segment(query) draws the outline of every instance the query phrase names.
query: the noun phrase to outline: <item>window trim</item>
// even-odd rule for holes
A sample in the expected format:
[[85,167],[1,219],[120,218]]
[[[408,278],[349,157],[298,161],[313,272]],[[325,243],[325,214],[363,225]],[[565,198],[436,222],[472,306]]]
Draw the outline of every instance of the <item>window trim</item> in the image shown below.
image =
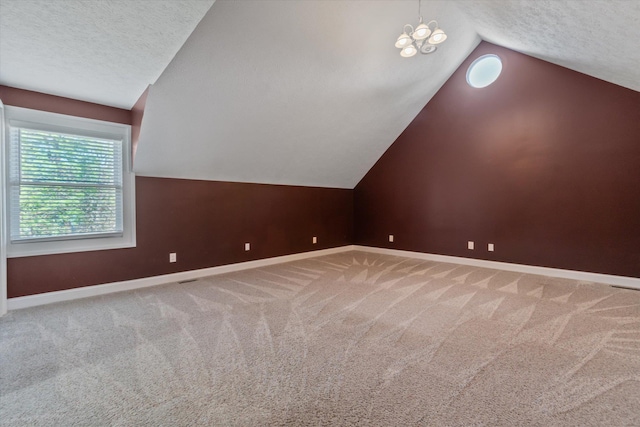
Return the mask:
[[131,126],[129,125],[35,110],[19,107],[5,106],[5,136],[2,151],[4,155],[4,200],[3,231],[7,237],[10,229],[10,201],[8,188],[9,184],[10,134],[11,127],[24,127],[49,131],[55,131],[97,137],[105,137],[122,139],[123,183],[123,235],[118,235],[68,237],[52,240],[46,239],[25,240],[14,242],[7,238],[7,258],[103,250],[136,247],[135,194],[135,176],[131,167]]

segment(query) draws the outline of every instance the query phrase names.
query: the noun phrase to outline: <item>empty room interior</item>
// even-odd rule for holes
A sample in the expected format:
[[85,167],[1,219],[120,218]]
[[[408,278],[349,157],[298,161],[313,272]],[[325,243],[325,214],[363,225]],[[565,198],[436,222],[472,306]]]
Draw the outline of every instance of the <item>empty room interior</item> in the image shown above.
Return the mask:
[[0,426],[268,426],[272,425],[473,426],[640,426],[640,0],[0,0]]

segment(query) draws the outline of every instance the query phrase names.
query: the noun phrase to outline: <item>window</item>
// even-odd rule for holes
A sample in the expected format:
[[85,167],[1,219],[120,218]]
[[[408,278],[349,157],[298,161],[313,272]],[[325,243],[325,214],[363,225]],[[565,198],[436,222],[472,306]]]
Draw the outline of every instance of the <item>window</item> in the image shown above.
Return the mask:
[[7,202],[6,227],[8,238],[8,256],[21,256],[127,247],[135,246],[134,177],[130,169],[130,126],[13,107],[7,107],[6,116],[7,132],[5,153],[7,160],[6,198]]
[[483,88],[488,86],[497,80],[502,70],[502,62],[497,55],[488,54],[480,57],[473,61],[471,65],[469,66],[466,77],[469,85],[475,88]]

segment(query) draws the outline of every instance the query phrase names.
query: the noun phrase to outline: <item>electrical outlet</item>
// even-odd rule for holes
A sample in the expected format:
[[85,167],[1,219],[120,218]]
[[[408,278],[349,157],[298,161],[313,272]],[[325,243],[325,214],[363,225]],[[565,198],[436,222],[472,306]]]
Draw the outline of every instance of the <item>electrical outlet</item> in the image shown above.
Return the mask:
[[170,253],[169,256],[169,261],[170,263],[174,263],[177,262],[177,254],[175,253]]
[[317,243],[317,238],[315,235],[312,239],[312,243],[315,244]]
[[389,242],[394,242],[394,235],[389,235]]
[[489,243],[488,246],[488,251],[493,252],[494,250],[494,245],[493,243]]
[[474,250],[474,242],[472,241],[468,241],[468,249],[470,250]]
[[245,251],[250,251],[250,243],[245,243]]

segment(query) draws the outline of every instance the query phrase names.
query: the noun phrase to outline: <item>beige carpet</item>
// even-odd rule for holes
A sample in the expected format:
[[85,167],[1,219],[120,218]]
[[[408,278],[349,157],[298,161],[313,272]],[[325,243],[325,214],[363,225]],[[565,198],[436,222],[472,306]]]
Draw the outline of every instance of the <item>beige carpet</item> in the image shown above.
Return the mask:
[[351,252],[164,286],[12,312],[0,320],[0,425],[73,426],[113,425],[180,426],[211,425],[232,426],[303,425],[439,426],[594,425],[611,426],[640,425],[640,292],[587,283],[359,252]]

